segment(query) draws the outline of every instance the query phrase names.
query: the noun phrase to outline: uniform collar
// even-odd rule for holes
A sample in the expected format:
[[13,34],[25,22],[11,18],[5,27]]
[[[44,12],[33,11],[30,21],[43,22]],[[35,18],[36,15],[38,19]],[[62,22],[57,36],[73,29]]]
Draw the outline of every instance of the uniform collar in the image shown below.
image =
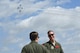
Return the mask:
[[39,42],[31,41],[31,43],[37,43]]
[[56,44],[55,40],[52,44],[55,46],[55,42]]
[[55,41],[52,43],[51,41],[47,41],[54,46],[56,45],[56,41]]

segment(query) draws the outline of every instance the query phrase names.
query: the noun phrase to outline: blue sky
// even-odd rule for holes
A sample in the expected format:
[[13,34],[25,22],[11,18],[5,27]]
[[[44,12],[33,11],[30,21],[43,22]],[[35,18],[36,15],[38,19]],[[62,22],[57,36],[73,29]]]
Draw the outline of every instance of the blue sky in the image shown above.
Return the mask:
[[22,47],[30,42],[29,38],[29,34],[31,31],[35,31],[39,32],[39,37],[40,35],[39,42],[41,44],[49,40],[47,36],[47,31],[51,29],[55,32],[56,38],[57,41],[60,42],[65,53],[80,53],[80,26],[79,22],[80,24],[80,0],[0,0],[0,53],[20,53],[22,48]]

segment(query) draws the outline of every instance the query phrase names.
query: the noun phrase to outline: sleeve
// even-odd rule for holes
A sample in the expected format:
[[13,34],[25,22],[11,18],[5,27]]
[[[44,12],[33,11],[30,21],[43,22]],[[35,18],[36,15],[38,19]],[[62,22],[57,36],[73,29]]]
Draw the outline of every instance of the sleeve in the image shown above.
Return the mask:
[[64,52],[60,43],[56,42],[60,47],[60,53],[64,53]]
[[23,46],[21,53],[27,53],[26,50],[25,46],[24,48]]
[[50,53],[50,51],[44,46],[43,45],[44,53]]
[[64,53],[61,45],[60,44],[61,51],[60,49],[60,53]]

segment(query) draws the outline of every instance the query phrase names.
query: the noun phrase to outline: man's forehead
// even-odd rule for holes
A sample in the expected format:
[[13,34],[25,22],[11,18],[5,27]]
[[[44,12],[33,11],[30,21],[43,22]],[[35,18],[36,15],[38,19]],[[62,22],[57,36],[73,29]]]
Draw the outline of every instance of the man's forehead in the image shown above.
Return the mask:
[[49,32],[49,34],[53,34],[55,32]]

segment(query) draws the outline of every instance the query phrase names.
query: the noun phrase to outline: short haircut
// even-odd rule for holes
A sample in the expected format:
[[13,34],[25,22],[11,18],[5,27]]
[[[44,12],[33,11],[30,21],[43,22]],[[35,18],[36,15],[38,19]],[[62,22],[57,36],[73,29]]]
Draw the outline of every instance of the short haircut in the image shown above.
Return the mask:
[[30,38],[32,42],[33,41],[38,37],[38,32],[34,31],[33,30],[30,34]]
[[49,34],[49,32],[53,32],[53,30],[50,30],[46,33]]

